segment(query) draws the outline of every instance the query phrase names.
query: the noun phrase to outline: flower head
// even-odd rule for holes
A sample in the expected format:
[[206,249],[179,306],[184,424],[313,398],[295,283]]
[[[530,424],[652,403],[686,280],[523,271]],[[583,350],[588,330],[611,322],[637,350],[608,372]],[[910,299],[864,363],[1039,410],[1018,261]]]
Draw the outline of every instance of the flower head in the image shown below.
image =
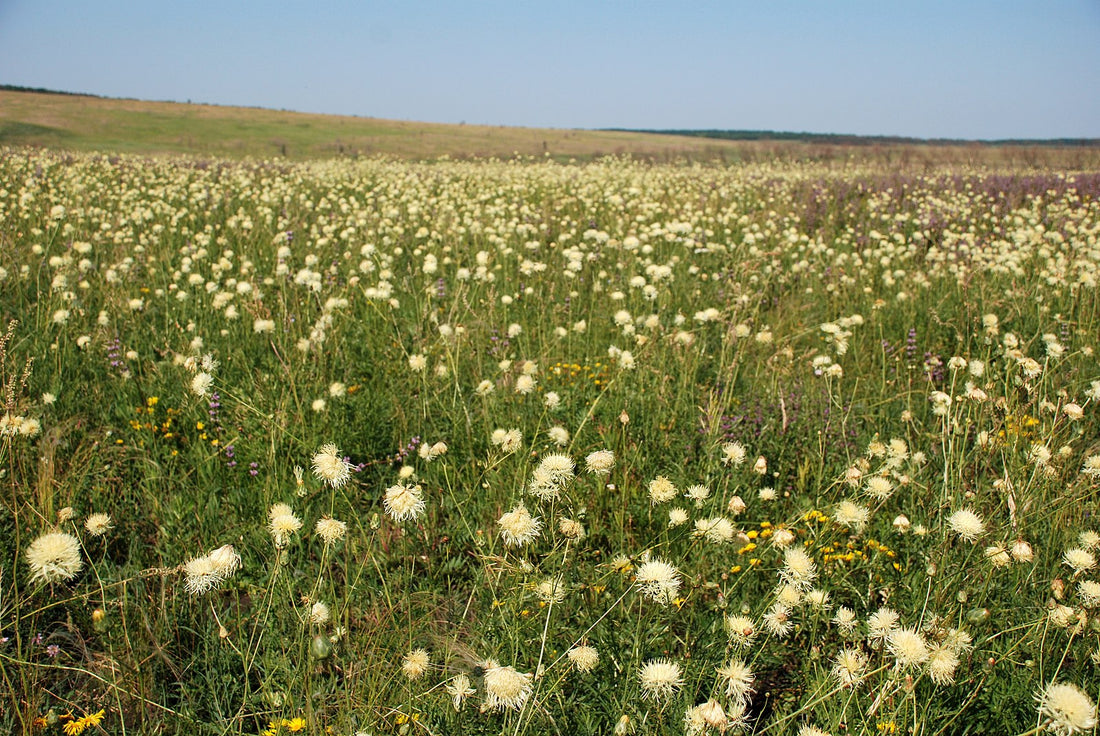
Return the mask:
[[680,575],[674,566],[657,558],[653,558],[643,563],[637,570],[635,584],[644,595],[663,605],[667,605],[674,600],[679,590],[681,583]]
[[291,536],[303,526],[302,521],[295,515],[290,507],[284,503],[276,503],[269,509],[269,523],[268,528],[273,538],[276,547],[283,548],[289,541]]
[[430,663],[430,655],[425,649],[419,648],[405,653],[402,663],[402,673],[410,680],[415,680],[420,678],[426,671]]
[[26,551],[25,558],[31,570],[31,581],[42,580],[48,583],[62,582],[74,578],[83,568],[79,542],[73,535],[62,532],[52,532],[40,536],[33,541]]
[[816,565],[808,553],[802,547],[794,547],[786,550],[784,554],[784,566],[780,572],[780,578],[786,583],[801,588],[809,588],[817,575]]
[[343,459],[336,445],[331,442],[322,446],[313,458],[313,464],[314,474],[324,482],[334,488],[339,488],[346,484],[350,478],[352,468],[351,463]]
[[315,533],[319,535],[326,545],[331,545],[343,538],[346,534],[347,528],[347,523],[328,517],[322,517],[316,522],[315,529]]
[[674,499],[678,494],[676,487],[670,480],[663,476],[659,476],[649,483],[648,489],[651,503],[655,505],[668,502]]
[[500,533],[505,545],[509,547],[520,546],[531,542],[538,538],[542,524],[541,519],[532,516],[526,507],[522,503],[502,515],[497,522],[500,527]]
[[608,450],[600,450],[589,454],[586,458],[586,468],[588,472],[597,475],[608,475],[614,466],[615,462],[614,452]]
[[739,658],[733,658],[725,665],[716,671],[726,686],[726,696],[747,702],[754,691],[753,683],[755,678],[752,668]]
[[641,686],[643,698],[659,701],[672,695],[683,685],[682,671],[679,665],[667,659],[650,660],[639,669],[638,675]]
[[506,709],[521,710],[533,691],[532,681],[533,677],[530,673],[521,673],[509,666],[501,666],[494,664],[486,668],[484,679],[486,694],[485,705],[490,709],[501,711]]
[[459,674],[453,678],[445,687],[452,700],[452,704],[456,712],[460,710],[466,698],[475,694],[476,690],[472,687],[471,682],[468,676],[464,674]]
[[396,484],[385,491],[383,502],[384,508],[394,521],[399,523],[417,518],[426,508],[422,489],[419,485],[409,484]]
[[181,567],[185,577],[185,586],[189,593],[195,595],[204,593],[215,588],[240,568],[241,564],[241,558],[232,545],[224,545],[203,556],[191,559]]
[[588,672],[595,668],[599,661],[599,655],[596,649],[587,645],[581,645],[570,649],[567,653],[567,657],[576,669],[581,672]]
[[980,516],[968,509],[962,509],[953,513],[948,520],[948,524],[952,530],[964,541],[972,542],[979,538],[985,531],[985,526],[983,521]]
[[1050,721],[1050,729],[1060,736],[1068,736],[1094,728],[1097,724],[1097,708],[1088,695],[1077,686],[1069,683],[1052,683],[1036,696],[1040,706],[1040,714]]
[[105,535],[109,530],[113,528],[113,523],[110,515],[103,513],[93,513],[87,517],[84,525],[89,534],[96,537]]
[[894,656],[899,667],[904,668],[922,664],[929,658],[930,654],[926,643],[920,633],[913,629],[905,628],[896,628],[889,632],[886,641],[887,647]]
[[1077,548],[1072,548],[1065,552],[1063,558],[1063,562],[1073,570],[1075,575],[1079,575],[1096,567],[1097,562],[1095,557],[1092,553],[1085,549]]

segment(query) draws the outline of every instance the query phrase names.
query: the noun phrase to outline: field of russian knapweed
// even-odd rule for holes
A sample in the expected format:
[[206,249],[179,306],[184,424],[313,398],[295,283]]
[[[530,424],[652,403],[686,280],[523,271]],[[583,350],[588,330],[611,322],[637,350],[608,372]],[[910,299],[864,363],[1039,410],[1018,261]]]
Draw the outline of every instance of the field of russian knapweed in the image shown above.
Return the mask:
[[658,166],[613,159],[575,166],[542,161],[262,163],[130,158],[9,149],[0,152],[0,375],[0,728],[21,733],[354,734],[1074,734],[1094,729],[1100,684],[1100,296],[1100,174],[1036,169],[885,170],[870,163]]

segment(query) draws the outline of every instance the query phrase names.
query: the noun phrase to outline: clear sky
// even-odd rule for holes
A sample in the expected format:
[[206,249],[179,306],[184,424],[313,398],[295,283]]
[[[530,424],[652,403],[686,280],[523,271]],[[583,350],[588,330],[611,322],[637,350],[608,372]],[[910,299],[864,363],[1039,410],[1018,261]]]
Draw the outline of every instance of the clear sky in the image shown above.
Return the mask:
[[1100,0],[782,0],[728,1],[483,0],[423,2],[419,0],[282,2],[269,0],[0,0],[0,83],[145,99],[203,102],[424,121],[576,128],[614,127],[751,129],[964,138],[1100,137]]

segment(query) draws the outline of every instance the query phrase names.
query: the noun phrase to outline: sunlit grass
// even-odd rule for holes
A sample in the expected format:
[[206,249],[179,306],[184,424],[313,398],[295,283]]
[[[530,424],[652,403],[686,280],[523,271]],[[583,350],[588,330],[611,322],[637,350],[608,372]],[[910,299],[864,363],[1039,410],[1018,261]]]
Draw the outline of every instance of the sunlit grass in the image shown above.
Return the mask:
[[1087,172],[952,168],[884,173],[872,163],[656,166],[609,158],[579,166],[546,161],[401,163],[379,160],[269,164],[140,159],[5,149],[0,158],[0,314],[11,326],[1,344],[0,674],[3,724],[13,732],[358,733],[1072,733],[1093,728],[1099,680],[1100,428],[1098,174]]

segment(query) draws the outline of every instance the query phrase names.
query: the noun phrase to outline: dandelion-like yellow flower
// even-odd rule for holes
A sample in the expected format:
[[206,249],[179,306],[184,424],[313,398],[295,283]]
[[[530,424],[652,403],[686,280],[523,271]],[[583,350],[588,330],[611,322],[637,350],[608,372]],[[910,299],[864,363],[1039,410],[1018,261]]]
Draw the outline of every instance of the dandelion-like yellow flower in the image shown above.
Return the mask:
[[87,728],[92,727],[99,726],[105,716],[105,710],[103,709],[95,713],[86,715],[78,719],[72,720],[64,724],[63,729],[66,736],[78,736],[84,732]]

